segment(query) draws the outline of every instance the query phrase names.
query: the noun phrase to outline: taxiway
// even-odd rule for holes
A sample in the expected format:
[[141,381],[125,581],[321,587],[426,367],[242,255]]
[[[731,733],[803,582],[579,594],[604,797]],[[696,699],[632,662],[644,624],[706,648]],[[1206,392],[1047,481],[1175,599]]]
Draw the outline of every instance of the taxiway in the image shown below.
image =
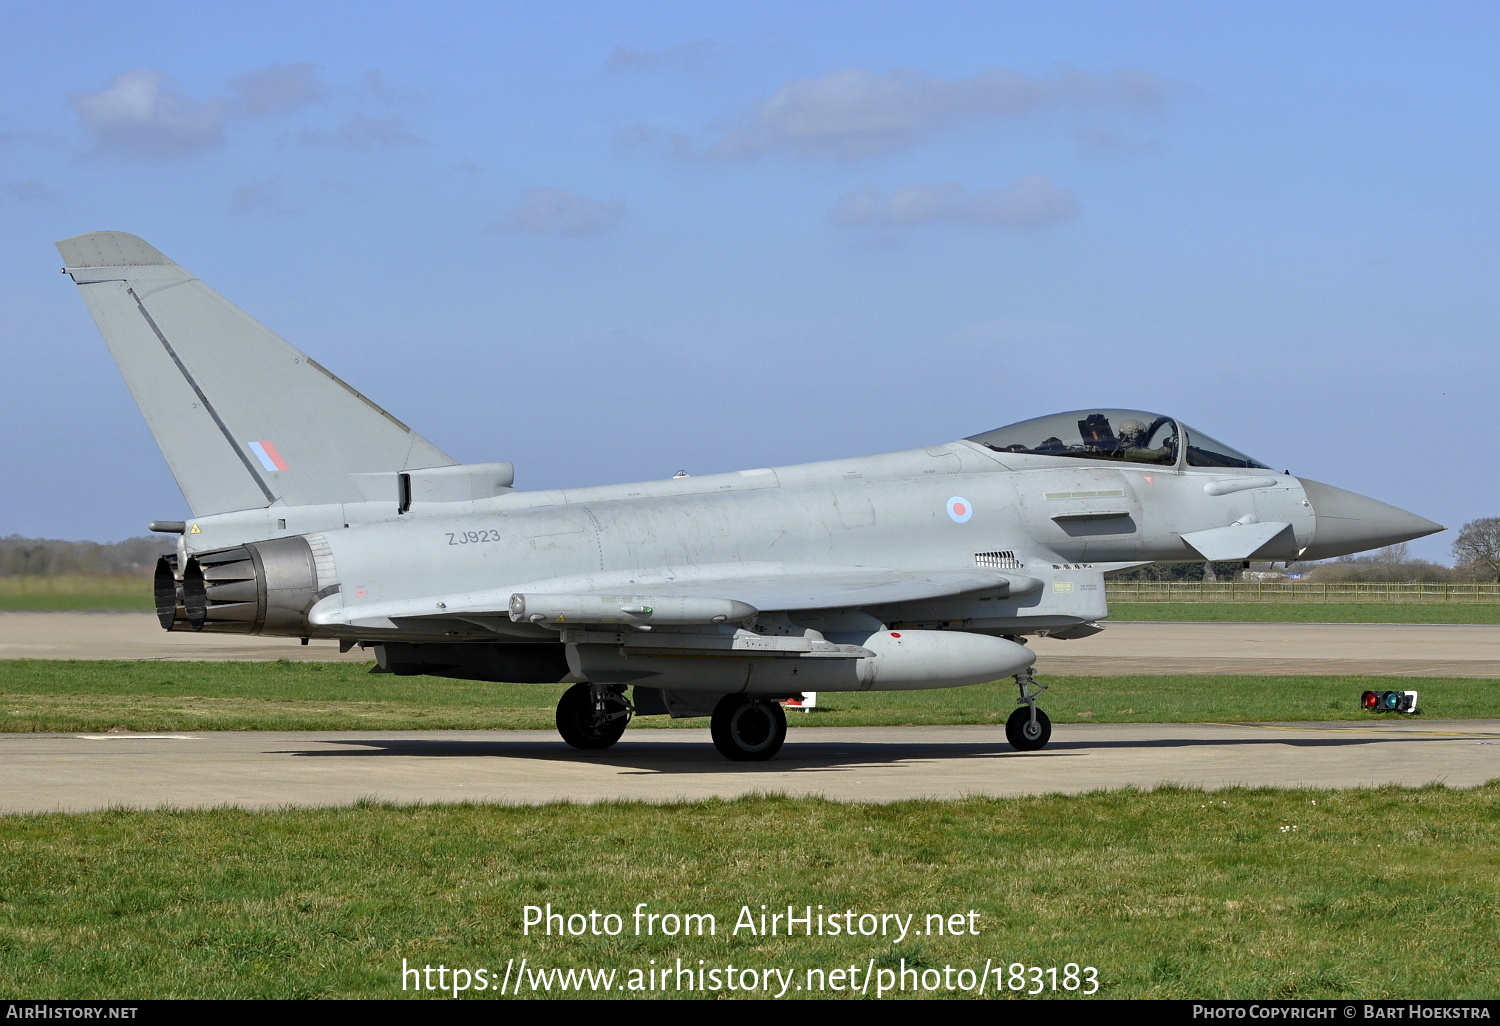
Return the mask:
[[372,731],[55,735],[0,735],[0,812],[86,811],[116,807],[217,807],[271,808],[340,805],[366,798],[396,803],[662,801],[775,793],[865,802],[978,795],[1009,796],[1179,784],[1215,789],[1233,786],[1337,788],[1438,782],[1467,788],[1500,776],[1500,720],[1275,724],[1059,724],[1047,749],[1030,754],[1011,749],[998,726],[793,728],[780,755],[772,762],[750,765],[727,762],[713,748],[706,729],[631,729],[613,750],[576,752],[547,731]]

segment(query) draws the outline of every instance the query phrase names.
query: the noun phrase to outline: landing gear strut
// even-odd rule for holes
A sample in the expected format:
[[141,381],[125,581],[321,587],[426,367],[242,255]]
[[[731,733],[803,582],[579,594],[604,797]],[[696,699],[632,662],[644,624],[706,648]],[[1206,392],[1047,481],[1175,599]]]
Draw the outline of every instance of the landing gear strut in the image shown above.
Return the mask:
[[1006,724],[1007,741],[1015,748],[1021,751],[1035,751],[1044,747],[1050,739],[1051,725],[1048,716],[1036,706],[1037,699],[1047,687],[1036,682],[1029,668],[1015,675],[1020,694],[1018,706],[1009,717]]
[[556,712],[557,729],[566,743],[575,748],[587,750],[600,750],[609,748],[620,739],[633,713],[633,709],[622,693],[613,686],[579,683],[568,689],[559,701]]
[[711,720],[711,736],[718,751],[727,758],[736,761],[763,761],[769,759],[779,751],[786,737],[787,725],[784,711],[779,702],[740,694],[730,694],[721,699],[715,707]]

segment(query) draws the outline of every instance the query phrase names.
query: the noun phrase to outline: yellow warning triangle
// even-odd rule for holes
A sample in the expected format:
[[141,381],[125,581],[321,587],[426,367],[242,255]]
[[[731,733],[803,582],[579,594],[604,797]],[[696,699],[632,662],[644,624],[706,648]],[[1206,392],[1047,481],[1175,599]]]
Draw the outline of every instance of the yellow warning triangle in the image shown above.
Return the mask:
[[559,615],[554,622],[557,623],[561,623],[565,622],[565,615]]
[[202,533],[200,527],[196,524],[192,524],[188,533],[194,534],[198,534]]

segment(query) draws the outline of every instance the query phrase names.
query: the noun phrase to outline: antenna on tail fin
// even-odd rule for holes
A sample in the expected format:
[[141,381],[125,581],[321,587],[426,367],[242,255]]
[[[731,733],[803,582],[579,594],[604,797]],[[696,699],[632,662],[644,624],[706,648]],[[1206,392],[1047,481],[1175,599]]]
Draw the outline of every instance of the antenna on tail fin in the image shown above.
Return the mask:
[[365,498],[350,474],[401,471],[454,465],[458,462],[226,300],[140,238],[120,232],[96,232],[56,243],[74,280],[195,516],[276,505],[302,505],[361,501]]

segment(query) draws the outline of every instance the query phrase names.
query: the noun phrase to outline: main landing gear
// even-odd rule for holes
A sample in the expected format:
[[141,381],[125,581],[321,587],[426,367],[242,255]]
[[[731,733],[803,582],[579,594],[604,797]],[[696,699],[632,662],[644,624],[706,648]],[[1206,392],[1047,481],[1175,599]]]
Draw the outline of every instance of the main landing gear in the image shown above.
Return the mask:
[[728,694],[717,703],[711,718],[711,736],[718,751],[728,759],[736,761],[764,761],[774,756],[783,745],[787,731],[785,712],[779,702],[742,694]]
[[1048,716],[1036,706],[1037,699],[1047,686],[1036,683],[1030,669],[1026,669],[1014,676],[1020,691],[1018,706],[1009,717],[1006,724],[1006,737],[1012,746],[1021,751],[1035,751],[1044,747],[1050,739],[1051,725]]
[[[727,758],[736,761],[765,761],[777,754],[786,739],[787,725],[784,709],[777,700],[740,694],[729,694],[719,700],[711,716],[711,736],[718,751]],[[600,750],[612,747],[621,737],[635,710],[619,685],[579,683],[568,689],[559,701],[556,712],[556,725],[564,741],[575,749]]]
[[613,686],[579,683],[568,689],[559,701],[556,711],[557,729],[566,743],[575,748],[587,750],[602,750],[612,746],[620,739],[633,713],[633,709],[620,690]]

